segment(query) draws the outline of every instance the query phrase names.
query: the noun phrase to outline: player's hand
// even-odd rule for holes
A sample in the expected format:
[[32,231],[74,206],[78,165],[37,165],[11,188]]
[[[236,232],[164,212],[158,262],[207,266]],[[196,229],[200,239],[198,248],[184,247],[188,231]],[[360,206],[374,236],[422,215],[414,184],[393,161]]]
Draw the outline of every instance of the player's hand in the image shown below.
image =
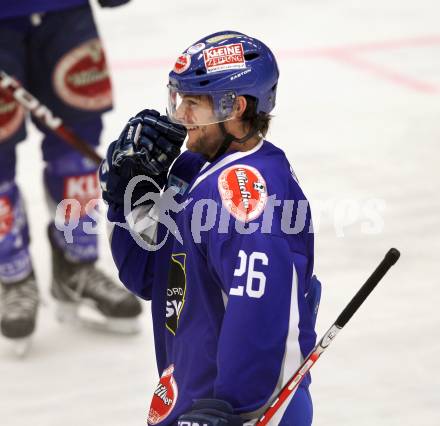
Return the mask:
[[211,426],[243,426],[243,421],[239,415],[233,414],[233,408],[228,402],[217,399],[202,399],[196,401],[193,405],[191,411],[179,417],[178,424],[180,426],[197,425],[195,424]]
[[134,118],[130,119],[117,141],[113,150],[111,161],[112,166],[117,169],[125,169],[130,168],[131,175],[144,174],[150,176],[157,176],[168,170],[171,164],[180,153],[180,149],[186,136],[187,132],[185,127],[171,122],[166,116],[161,116],[157,111],[146,109],[137,114]]
[[[103,199],[108,203],[117,207],[123,206],[125,190],[130,180],[136,176],[143,175],[152,178],[157,185],[144,180],[136,186],[136,192],[140,194],[150,191],[158,192],[158,187],[162,188],[166,181],[166,175],[170,166],[180,153],[180,149],[187,134],[186,127],[170,122],[166,116],[162,116],[155,110],[144,110],[129,120],[118,139],[109,146],[106,156],[99,169],[99,174]],[[133,193],[134,202],[140,197]]]

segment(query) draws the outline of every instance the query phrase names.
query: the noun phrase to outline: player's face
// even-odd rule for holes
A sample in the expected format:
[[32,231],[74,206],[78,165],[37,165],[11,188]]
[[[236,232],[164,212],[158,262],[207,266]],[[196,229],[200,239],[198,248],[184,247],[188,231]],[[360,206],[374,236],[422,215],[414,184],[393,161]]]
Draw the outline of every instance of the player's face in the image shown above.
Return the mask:
[[186,145],[188,150],[199,153],[209,158],[215,155],[223,140],[223,136],[218,124],[196,125],[195,123],[211,122],[214,115],[211,100],[208,96],[184,96],[181,104],[177,112],[177,116],[179,120],[184,123],[188,131],[188,137]]
[[217,152],[223,141],[223,135],[218,124],[209,124],[211,125],[198,126],[194,127],[186,126],[188,130],[188,137],[186,145],[188,150],[202,154],[208,159],[214,156]]

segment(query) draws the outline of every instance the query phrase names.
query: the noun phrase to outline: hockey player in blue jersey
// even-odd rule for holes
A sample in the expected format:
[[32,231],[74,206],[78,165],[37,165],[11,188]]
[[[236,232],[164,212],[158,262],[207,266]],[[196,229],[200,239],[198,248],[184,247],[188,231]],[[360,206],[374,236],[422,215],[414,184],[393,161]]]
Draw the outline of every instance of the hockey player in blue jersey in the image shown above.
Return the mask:
[[[92,146],[98,145],[102,127],[101,115],[112,107],[112,90],[104,53],[88,0],[15,0],[2,2],[0,12],[0,69],[15,77],[26,88]],[[15,178],[16,144],[26,137],[25,119],[27,114],[9,93],[0,90],[0,251],[1,333],[15,342],[24,340],[25,346],[17,345],[20,350],[25,350],[30,336],[35,328],[39,298],[37,282],[29,249],[29,232],[24,203]],[[94,266],[98,256],[97,236],[84,234],[81,226],[75,231],[72,243],[68,245],[52,220],[48,230],[53,256],[53,278],[52,293],[62,306],[61,315],[68,310],[73,315],[80,303],[86,299],[94,302],[98,310],[114,325],[118,328],[130,321],[135,327],[135,320],[141,309],[137,299]],[[97,167],[46,129],[39,127],[43,135],[42,150],[45,163],[44,183],[53,220],[56,205],[65,198],[76,199],[81,206],[81,212],[77,212],[81,223],[87,218],[85,206],[92,200],[101,197],[96,174]],[[116,6],[129,0],[98,0],[104,6]]]
[[[134,293],[151,302],[159,382],[153,394],[148,415],[149,425],[240,425],[254,422],[313,347],[316,339],[314,327],[321,286],[313,276],[313,236],[309,206],[283,151],[264,139],[275,103],[279,72],[274,55],[261,41],[234,31],[223,31],[203,38],[182,53],[169,75],[169,97],[168,116],[161,116],[157,111],[145,110],[130,120],[117,141],[111,144],[100,170],[103,197],[109,205],[108,216],[112,229],[110,236],[112,253],[122,282]],[[297,391],[271,421],[272,425],[306,426],[312,423],[312,403],[309,391],[310,377],[306,376]],[[185,137],[187,150],[178,156]]]

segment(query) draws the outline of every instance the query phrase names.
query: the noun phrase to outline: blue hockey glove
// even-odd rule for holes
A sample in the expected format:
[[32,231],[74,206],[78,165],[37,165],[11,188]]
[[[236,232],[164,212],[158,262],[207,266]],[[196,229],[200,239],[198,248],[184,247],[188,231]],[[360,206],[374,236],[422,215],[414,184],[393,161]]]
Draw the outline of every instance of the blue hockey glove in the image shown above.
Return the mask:
[[99,3],[101,7],[116,7],[127,3],[131,0],[98,0]]
[[178,426],[206,425],[209,426],[243,426],[243,420],[239,415],[233,414],[233,408],[228,402],[217,399],[202,399],[196,401],[193,405],[191,411],[179,417],[178,422]]
[[132,178],[141,175],[150,177],[155,183],[143,180],[136,185],[132,195],[132,204],[147,192],[159,192],[166,182],[168,169],[180,153],[180,149],[186,136],[186,127],[171,123],[166,116],[162,116],[155,110],[143,110],[134,117],[130,119],[118,139],[109,146],[106,156],[99,169],[99,175],[103,199],[112,207],[118,210],[123,208],[124,200],[124,194],[128,184]]

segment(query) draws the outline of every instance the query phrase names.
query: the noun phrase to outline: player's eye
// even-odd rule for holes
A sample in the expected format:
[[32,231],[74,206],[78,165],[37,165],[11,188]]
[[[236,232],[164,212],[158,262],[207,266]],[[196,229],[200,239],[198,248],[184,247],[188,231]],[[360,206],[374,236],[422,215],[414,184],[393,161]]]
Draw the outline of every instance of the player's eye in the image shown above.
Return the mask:
[[187,98],[189,99],[185,99],[185,101],[184,101],[186,105],[191,107],[194,106],[198,105],[199,103],[197,99],[193,98]]

